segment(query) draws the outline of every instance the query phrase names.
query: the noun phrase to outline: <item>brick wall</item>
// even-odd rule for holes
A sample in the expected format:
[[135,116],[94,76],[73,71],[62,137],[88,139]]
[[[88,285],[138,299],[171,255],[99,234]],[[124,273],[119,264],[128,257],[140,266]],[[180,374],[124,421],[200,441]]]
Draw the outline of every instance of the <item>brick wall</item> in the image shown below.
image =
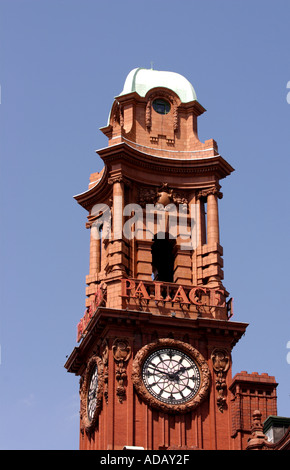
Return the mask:
[[277,415],[277,399],[276,390],[277,384],[274,377],[270,376],[266,373],[258,374],[257,372],[249,373],[243,371],[234,375],[230,388],[232,394],[231,401],[232,423],[232,437],[234,441],[234,447],[237,449],[245,449],[247,441],[251,434],[252,415],[255,410],[259,410],[262,414],[262,423],[270,415]]

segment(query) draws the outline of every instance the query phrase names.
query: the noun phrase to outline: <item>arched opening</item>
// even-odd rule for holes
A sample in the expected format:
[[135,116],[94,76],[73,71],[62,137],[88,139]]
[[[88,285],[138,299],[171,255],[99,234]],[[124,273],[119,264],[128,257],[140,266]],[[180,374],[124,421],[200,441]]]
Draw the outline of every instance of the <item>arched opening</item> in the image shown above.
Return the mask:
[[169,238],[168,234],[162,234],[158,233],[160,234],[155,235],[154,240],[152,244],[152,279],[155,280],[167,282],[173,282],[174,266],[174,252],[175,240]]

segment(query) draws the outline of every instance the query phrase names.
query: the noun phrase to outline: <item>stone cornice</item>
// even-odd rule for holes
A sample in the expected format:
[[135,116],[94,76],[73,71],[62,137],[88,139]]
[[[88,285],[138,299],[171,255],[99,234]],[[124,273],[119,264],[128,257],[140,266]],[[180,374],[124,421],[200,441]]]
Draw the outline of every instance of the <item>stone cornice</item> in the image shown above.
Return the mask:
[[216,172],[218,179],[224,178],[234,171],[230,164],[227,162],[218,154],[213,153],[209,156],[194,158],[187,158],[185,159],[179,158],[173,153],[165,157],[152,155],[132,147],[125,142],[121,142],[121,143],[101,149],[97,152],[103,160],[108,166],[119,161],[123,161],[128,162],[142,168],[154,171],[164,170],[166,173],[183,174],[189,173],[193,175],[197,175],[210,172]]
[[88,210],[89,210],[93,198],[96,199],[96,197],[103,202],[108,198],[111,191],[111,186],[108,192],[108,178],[107,169],[106,165],[103,174],[101,178],[96,185],[84,192],[74,196],[74,199],[83,207]]
[[[99,156],[104,160],[105,168],[102,177],[98,183],[88,190],[74,197],[78,203],[88,210],[93,203],[97,200],[105,201],[111,189],[111,184],[116,177],[111,174],[113,167],[118,168],[117,172],[119,179],[121,178],[128,186],[131,180],[141,184],[160,184],[157,180],[161,173],[163,179],[174,179],[176,175],[182,176],[183,185],[183,189],[190,189],[203,191],[208,189],[208,183],[204,189],[200,180],[194,181],[195,177],[204,177],[208,178],[210,174],[213,182],[224,178],[234,171],[230,164],[218,154],[202,158],[188,159],[169,158],[155,156],[141,152],[124,142],[118,144],[104,148],[98,151]],[[156,181],[151,178],[153,174]],[[217,194],[220,198],[221,193]],[[110,190],[108,191],[109,184]]]
[[153,329],[160,327],[172,328],[176,331],[183,329],[193,329],[201,334],[207,335],[207,337],[220,335],[227,338],[227,342],[233,347],[237,343],[244,333],[248,325],[244,323],[221,320],[202,318],[195,319],[183,318],[172,318],[168,316],[160,315],[155,315],[149,312],[144,312],[129,310],[112,309],[104,307],[99,307],[91,321],[86,335],[78,346],[74,348],[64,367],[70,372],[80,375],[83,371],[83,358],[87,356],[94,345],[96,337],[100,337],[101,333],[109,325],[119,324],[123,322],[127,329],[131,326],[135,329],[144,327],[150,323]]

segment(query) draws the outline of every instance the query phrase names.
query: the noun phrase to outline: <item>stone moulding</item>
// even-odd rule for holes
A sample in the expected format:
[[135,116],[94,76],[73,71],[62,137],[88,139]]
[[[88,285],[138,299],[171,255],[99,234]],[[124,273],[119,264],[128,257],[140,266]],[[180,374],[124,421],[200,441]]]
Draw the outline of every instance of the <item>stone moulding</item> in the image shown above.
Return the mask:
[[[199,351],[187,343],[177,340],[169,338],[162,338],[146,345],[138,351],[133,361],[132,368],[132,379],[136,392],[147,405],[166,413],[187,413],[194,409],[202,403],[208,395],[211,379],[210,370],[206,361]],[[156,399],[146,388],[142,379],[142,371],[144,363],[149,354],[164,347],[168,347],[178,349],[191,357],[196,363],[199,369],[201,378],[199,390],[197,391],[196,395],[187,402],[182,404],[170,404],[164,403]]]

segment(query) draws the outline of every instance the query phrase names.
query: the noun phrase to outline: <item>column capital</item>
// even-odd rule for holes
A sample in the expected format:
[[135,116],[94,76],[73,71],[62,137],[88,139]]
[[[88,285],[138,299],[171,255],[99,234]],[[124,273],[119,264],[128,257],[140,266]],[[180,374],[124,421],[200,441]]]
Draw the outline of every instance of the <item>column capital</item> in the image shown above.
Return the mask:
[[196,196],[197,198],[198,199],[205,198],[210,195],[215,195],[220,199],[222,199],[223,195],[224,194],[220,191],[220,187],[219,185],[215,185],[209,188],[205,188],[198,191]]
[[131,187],[132,184],[130,180],[122,175],[120,174],[118,175],[114,175],[109,177],[108,179],[108,183],[109,185],[113,185],[116,183],[122,183],[126,185],[127,186]]

